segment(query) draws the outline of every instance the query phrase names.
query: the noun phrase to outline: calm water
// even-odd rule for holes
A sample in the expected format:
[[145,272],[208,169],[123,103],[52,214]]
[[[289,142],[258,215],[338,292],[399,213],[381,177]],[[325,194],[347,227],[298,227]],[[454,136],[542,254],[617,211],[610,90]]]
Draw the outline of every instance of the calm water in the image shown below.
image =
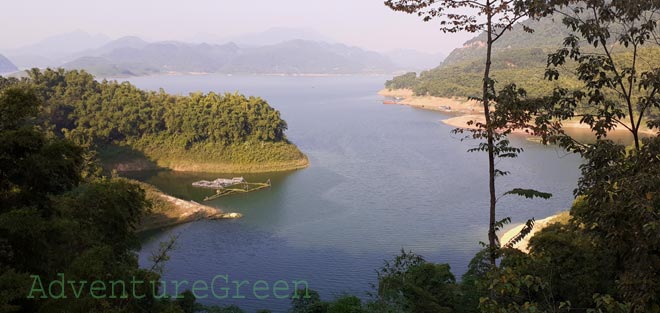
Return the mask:
[[[449,133],[452,128],[439,122],[447,115],[395,105],[383,105],[376,94],[386,77],[233,77],[210,75],[206,76],[166,76],[135,78],[130,80],[139,87],[183,94],[193,91],[234,91],[261,96],[282,113],[289,126],[288,137],[310,157],[311,167],[299,171],[258,175],[243,175],[249,180],[273,180],[272,189],[211,201],[209,205],[245,215],[242,219],[230,221],[204,221],[178,226],[144,238],[140,262],[147,267],[150,253],[158,248],[158,244],[172,234],[179,234],[179,248],[173,252],[165,269],[164,280],[211,280],[216,274],[226,274],[231,279],[255,281],[261,279],[269,281],[304,279],[327,300],[346,292],[364,295],[376,278],[375,270],[403,248],[421,254],[429,261],[449,263],[457,278],[464,272],[469,261],[486,238],[488,202],[485,155],[464,152],[477,144]],[[499,190],[521,187],[532,187],[555,194],[550,201],[533,201],[515,198],[503,199],[499,207],[499,217],[511,216],[516,223],[532,217],[543,218],[569,207],[578,176],[579,158],[551,147],[546,147],[515,137],[514,142],[526,149],[519,159],[501,162],[497,165],[513,174],[498,181]],[[178,197],[199,201],[212,192],[191,187],[189,183],[201,179],[211,179],[230,175],[160,172],[140,173],[139,177]],[[267,307],[281,312],[289,307],[289,300],[258,300],[248,294],[248,298],[239,300],[201,300],[213,304],[237,304],[249,311]]]

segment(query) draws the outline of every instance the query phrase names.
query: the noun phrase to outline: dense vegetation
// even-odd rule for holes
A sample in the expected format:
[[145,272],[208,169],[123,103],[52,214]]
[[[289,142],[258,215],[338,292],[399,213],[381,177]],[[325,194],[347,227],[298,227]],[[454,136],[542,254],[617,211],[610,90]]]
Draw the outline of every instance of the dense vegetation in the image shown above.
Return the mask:
[[150,208],[142,189],[126,180],[105,178],[98,175],[99,171],[94,162],[90,162],[85,149],[39,126],[39,112],[43,109],[37,96],[30,87],[22,84],[9,87],[0,85],[0,295],[0,312],[47,312],[138,311],[147,308],[151,310],[176,312],[174,304],[150,298],[121,300],[84,298],[78,300],[69,292],[63,293],[67,298],[33,300],[26,298],[33,283],[32,275],[39,275],[44,282],[57,278],[57,273],[65,273],[68,279],[88,280],[101,279],[110,276],[129,281],[133,277],[140,279],[152,279],[160,276],[157,272],[138,268],[136,252],[140,245],[134,230],[141,217]]
[[[145,92],[126,82],[106,81],[98,82],[89,74],[77,71],[51,70],[40,71],[35,69],[29,72],[29,79],[22,81],[0,78],[0,85],[30,84],[39,98],[45,105],[43,116],[43,125],[50,128],[58,135],[84,145],[90,145],[102,150],[135,150],[148,158],[165,167],[210,171],[219,170],[275,170],[305,166],[305,156],[292,144],[287,141],[285,136],[286,122],[280,118],[279,112],[270,107],[263,99],[236,94],[194,93],[187,96],[170,95],[164,92]],[[110,160],[121,163],[122,160]]]
[[[494,45],[492,69],[492,76],[499,85],[515,84],[526,89],[532,97],[550,94],[555,87],[574,88],[582,87],[579,81],[571,77],[563,76],[557,81],[552,82],[544,79],[544,71],[548,61],[548,55],[556,51],[562,44],[564,37],[570,34],[561,22],[561,18],[555,16],[541,19],[540,21],[530,20],[517,25],[508,36],[504,37]],[[463,48],[456,49],[437,67],[420,73],[416,79],[409,73],[396,77],[386,82],[385,87],[389,89],[410,88],[417,95],[427,95],[441,97],[474,97],[480,95],[480,88],[483,77],[485,48],[483,44],[483,33],[465,43]],[[660,52],[660,48],[646,46],[639,51],[639,66],[648,69],[660,66],[660,60],[657,56]],[[630,60],[630,49],[621,46],[613,49],[616,59]],[[575,64],[568,63],[563,70],[568,74],[574,70]],[[523,25],[535,30],[532,34],[523,30]]]

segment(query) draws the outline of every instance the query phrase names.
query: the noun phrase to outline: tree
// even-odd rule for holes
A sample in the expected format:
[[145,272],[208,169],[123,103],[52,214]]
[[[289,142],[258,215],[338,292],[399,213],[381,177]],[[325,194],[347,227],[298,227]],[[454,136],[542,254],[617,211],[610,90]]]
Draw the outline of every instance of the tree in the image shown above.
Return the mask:
[[[416,14],[426,21],[430,21],[436,18],[440,19],[440,31],[452,33],[462,31],[473,32],[486,32],[486,51],[481,92],[481,97],[472,97],[482,102],[484,113],[484,122],[471,122],[477,128],[472,131],[472,138],[486,141],[478,147],[469,151],[485,151],[488,155],[489,214],[488,246],[490,251],[490,262],[492,266],[496,266],[498,242],[497,231],[498,222],[496,218],[497,195],[495,181],[497,176],[507,174],[495,168],[495,160],[499,157],[514,157],[522,150],[510,147],[505,132],[498,132],[498,128],[504,125],[493,122],[491,103],[496,99],[495,82],[491,77],[492,53],[494,44],[519,21],[535,11],[539,1],[529,0],[525,1],[513,0],[386,0],[385,4],[393,10]],[[525,30],[531,32],[529,28],[525,27]]]
[[[43,107],[34,89],[14,81],[0,89],[0,197],[0,312],[47,312],[117,312],[148,311],[165,312],[174,307],[173,302],[160,302],[152,297],[141,299],[95,299],[88,293],[77,294],[70,289],[62,290],[67,299],[41,299],[39,291],[34,299],[26,298],[30,293],[33,282],[31,275],[37,275],[41,281],[45,282],[66,276],[67,281],[121,280],[128,283],[133,279],[144,281],[159,280],[157,273],[139,268],[137,254],[139,242],[134,229],[149,205],[144,192],[138,185],[122,179],[101,177],[97,175],[87,175],[85,149],[66,139],[60,138],[43,126],[39,118],[43,112]],[[147,294],[145,285],[138,293]]]
[[398,312],[454,312],[457,305],[457,287],[455,278],[451,272],[448,264],[436,264],[425,261],[421,256],[403,250],[393,261],[386,261],[384,265],[378,272],[378,303],[391,311]]
[[539,11],[540,15],[551,13],[562,17],[562,22],[574,33],[565,38],[563,46],[548,57],[546,76],[549,80],[555,80],[566,73],[573,75],[583,84],[579,89],[558,88],[547,99],[549,107],[543,121],[550,126],[551,134],[546,138],[551,142],[557,142],[574,151],[583,153],[587,147],[564,134],[561,128],[562,120],[579,117],[581,123],[588,124],[598,138],[607,137],[607,132],[617,128],[624,128],[632,134],[635,150],[639,151],[641,146],[640,130],[645,124],[651,129],[660,127],[660,64],[654,52],[643,49],[647,46],[660,44],[657,40],[658,25],[657,20],[660,8],[658,1],[631,0],[614,0],[610,1],[596,0],[579,1],[575,0],[552,0],[545,11]]
[[320,295],[317,291],[309,289],[301,289],[297,290],[291,300],[291,312],[296,313],[324,313],[328,311],[329,304],[325,302],[321,301]]
[[607,243],[608,248],[614,256],[614,265],[617,275],[616,286],[620,293],[622,299],[633,304],[631,312],[647,312],[660,302],[660,214],[660,153],[660,137],[645,140],[638,151],[626,151],[625,147],[615,144],[610,141],[599,141],[585,156],[588,162],[582,166],[582,176],[578,185],[577,194],[584,197],[585,204],[576,208],[572,213],[576,223],[583,225],[584,232]]

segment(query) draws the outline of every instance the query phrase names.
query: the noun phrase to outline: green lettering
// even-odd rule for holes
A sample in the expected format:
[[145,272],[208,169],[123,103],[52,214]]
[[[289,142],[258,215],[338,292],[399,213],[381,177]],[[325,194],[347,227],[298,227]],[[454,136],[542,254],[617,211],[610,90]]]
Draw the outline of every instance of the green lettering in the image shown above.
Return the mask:
[[[76,299],[80,299],[82,292],[83,289],[87,282],[88,281],[83,280],[79,282],[74,281],[73,280],[69,280],[68,282],[70,285],[73,292],[74,296]],[[75,284],[78,283],[80,284],[80,287],[76,291]]]
[[225,284],[228,284],[228,277],[225,275],[217,275],[212,279],[211,291],[213,295],[216,299],[227,299],[229,296],[229,288],[227,287],[223,287],[219,289],[222,290],[226,293],[225,294],[221,296],[217,296],[219,295],[215,293],[215,283],[217,279],[221,278],[224,280]]
[[[105,290],[106,292],[106,286],[104,282],[100,280],[94,280],[90,285],[90,294],[92,298],[97,299],[102,299],[106,297]],[[95,294],[95,291],[98,291],[105,292],[101,295],[99,295]],[[95,286],[100,284],[102,286],[96,287],[98,286]]]
[[[41,294],[40,298],[45,299],[49,298],[46,294],[46,293],[39,275],[30,275],[31,278],[33,278],[33,283],[31,287],[30,292],[27,297],[27,298],[31,299],[35,298],[33,294],[35,292],[40,292]],[[35,286],[38,282],[40,288],[36,289],[35,290]]]
[[184,284],[188,285],[188,281],[184,280],[182,281],[171,281],[174,283],[175,289],[174,294],[175,292],[175,299],[182,299],[184,298],[182,294],[179,293],[179,288],[182,284],[186,283]]
[[231,297],[234,299],[243,299],[246,297],[240,294],[240,287],[244,285],[249,284],[249,281],[245,280],[242,281],[232,281],[232,283],[234,283],[236,287],[236,293]]
[[[277,280],[273,285],[273,294],[276,299],[285,299],[289,297],[289,285],[286,281],[282,280]],[[281,295],[277,292],[284,291],[287,293],[285,295]],[[293,299],[297,299],[295,294],[294,293]],[[284,285],[284,287],[280,287],[280,285]]]
[[[57,275],[62,280],[54,280],[49,284],[49,288],[48,290],[51,298],[54,299],[66,299],[65,290],[64,285],[65,287],[64,278],[64,274],[62,273],[58,273]],[[60,290],[59,294],[55,295],[53,292],[53,287],[57,285],[59,285]]]
[[[260,291],[269,291],[269,287],[267,282],[263,280],[259,280],[254,283],[253,288],[253,293],[256,299],[262,300],[266,299],[270,296],[267,292],[265,295],[258,295],[257,292]],[[263,287],[258,287],[258,285],[263,285]]]
[[120,280],[116,281],[109,281],[109,282],[111,286],[111,296],[108,298],[115,299],[117,298],[115,294],[115,286],[119,284],[121,284],[122,292],[119,298],[123,299],[127,299],[128,297],[126,290],[125,282],[123,280]]
[[[206,282],[202,280],[198,280],[193,283],[192,288],[192,292],[193,296],[197,299],[204,299],[208,297],[208,293],[203,293],[205,294],[200,296],[195,292],[200,291],[208,291],[208,286]],[[198,285],[203,285],[203,287],[198,287]]]
[[132,294],[133,298],[137,299],[141,299],[145,298],[145,295],[143,294],[138,296],[136,293],[136,284],[142,284],[145,282],[141,280],[135,280],[135,276],[133,276],[131,282]]
[[299,286],[299,284],[303,284],[303,282],[305,286],[304,288],[305,292],[305,296],[302,297],[306,299],[312,298],[311,297],[309,293],[309,289],[308,282],[304,280],[298,281],[295,280],[291,282],[294,284],[294,288],[295,292],[294,296],[297,295],[298,291],[302,289]]
[[154,298],[159,299],[164,299],[168,298],[167,294],[166,293],[166,285],[164,281],[163,284],[163,291],[161,295],[157,295],[158,286],[156,286],[156,281],[150,281],[150,283],[152,286],[152,294]]

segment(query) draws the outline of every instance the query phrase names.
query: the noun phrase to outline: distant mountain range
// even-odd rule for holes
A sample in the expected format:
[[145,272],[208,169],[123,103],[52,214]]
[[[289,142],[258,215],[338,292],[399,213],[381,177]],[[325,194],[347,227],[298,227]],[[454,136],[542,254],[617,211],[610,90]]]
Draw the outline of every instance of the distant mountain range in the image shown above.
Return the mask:
[[[20,68],[43,67],[63,67],[69,69],[84,69],[98,76],[125,76],[175,72],[182,73],[202,72],[207,73],[250,74],[386,74],[426,68],[437,65],[442,61],[444,55],[423,53],[412,50],[399,50],[386,53],[380,53],[338,43],[314,31],[302,29],[274,28],[261,33],[251,33],[222,44],[194,43],[175,41],[165,41],[149,42],[137,37],[131,36],[110,40],[102,35],[90,35],[83,32],[75,32],[46,39],[38,43],[17,49],[7,50],[7,55]],[[201,35],[202,39],[210,37]]]
[[253,74],[318,74],[390,73],[398,68],[386,57],[380,54],[340,44],[332,44],[303,40],[293,40],[271,45],[255,47],[240,47],[233,43],[219,45],[203,44],[191,44],[179,42],[160,42],[140,44],[138,40],[121,38],[91,52],[87,55],[61,65],[66,68],[83,68],[99,75],[139,75],[163,72],[247,73]]
[[18,69],[11,61],[4,56],[0,54],[0,73],[9,73],[17,71]]

